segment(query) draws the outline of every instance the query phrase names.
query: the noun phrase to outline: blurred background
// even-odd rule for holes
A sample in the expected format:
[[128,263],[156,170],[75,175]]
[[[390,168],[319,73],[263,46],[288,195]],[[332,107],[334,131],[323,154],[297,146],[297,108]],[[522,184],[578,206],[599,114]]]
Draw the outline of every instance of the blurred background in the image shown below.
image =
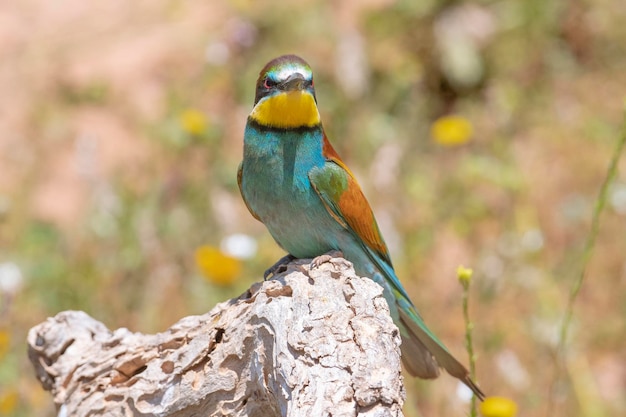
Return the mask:
[[[215,304],[244,292],[283,253],[245,209],[235,181],[246,117],[252,107],[257,73],[268,60],[285,53],[298,53],[312,65],[322,118],[331,141],[358,178],[381,224],[399,275],[429,325],[461,360],[467,364],[458,265],[474,269],[470,298],[478,378],[486,393],[513,398],[523,416],[613,416],[626,414],[626,160],[609,193],[596,248],[574,312],[565,377],[554,384],[557,336],[570,289],[579,273],[592,210],[617,140],[626,90],[626,3],[622,0],[499,0],[451,1],[366,0],[277,2],[152,0],[148,1],[10,0],[0,4],[0,416],[55,416],[51,396],[42,390],[26,357],[27,329],[65,309],[83,310],[111,328],[125,327],[143,333],[163,331],[183,316],[208,312]],[[465,416],[468,406],[452,377],[426,382],[407,379],[406,416]]]

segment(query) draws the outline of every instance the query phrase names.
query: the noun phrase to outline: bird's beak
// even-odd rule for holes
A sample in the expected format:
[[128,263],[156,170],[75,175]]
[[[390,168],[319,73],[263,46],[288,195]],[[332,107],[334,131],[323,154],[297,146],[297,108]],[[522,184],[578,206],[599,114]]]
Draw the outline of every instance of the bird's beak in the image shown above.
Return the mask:
[[291,75],[285,81],[280,84],[280,88],[283,90],[288,91],[302,90],[305,85],[305,79],[303,75],[299,73],[295,73]]

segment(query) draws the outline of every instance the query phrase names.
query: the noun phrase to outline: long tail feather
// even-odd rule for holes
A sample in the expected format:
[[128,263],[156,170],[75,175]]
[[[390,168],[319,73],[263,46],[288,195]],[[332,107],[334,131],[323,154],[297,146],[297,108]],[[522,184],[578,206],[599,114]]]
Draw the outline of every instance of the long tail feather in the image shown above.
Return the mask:
[[405,330],[402,335],[402,342],[401,346],[402,360],[407,370],[411,375],[424,379],[431,379],[436,378],[440,375],[439,365],[430,352],[419,339],[413,336],[413,332],[409,330]]
[[[457,378],[470,388],[481,401],[485,399],[485,395],[481,390],[471,379],[468,370],[448,352],[446,348],[428,328],[411,302],[405,290],[396,275],[390,263],[385,260],[376,252],[367,246],[362,246],[376,268],[380,271],[380,275],[366,270],[365,274],[369,272],[375,281],[380,283],[389,292],[388,303],[395,302],[399,316],[401,331],[403,340],[401,347],[403,363],[412,375],[427,379],[436,378],[439,374],[438,366],[443,367],[448,373]],[[391,305],[390,309],[395,310]]]
[[[448,373],[462,381],[467,386],[468,386],[481,401],[485,399],[485,395],[482,391],[471,379],[468,370],[445,349],[442,344],[438,341],[427,331],[419,325],[417,321],[407,309],[400,305],[398,309],[402,324],[404,324],[411,334],[416,340],[411,340],[408,345],[417,346],[422,345],[433,355],[437,363],[447,371]],[[422,377],[419,373],[415,375]],[[412,347],[408,350],[414,350]],[[405,342],[403,339],[403,346]],[[405,366],[407,361],[405,359]],[[411,371],[410,367],[407,368]]]

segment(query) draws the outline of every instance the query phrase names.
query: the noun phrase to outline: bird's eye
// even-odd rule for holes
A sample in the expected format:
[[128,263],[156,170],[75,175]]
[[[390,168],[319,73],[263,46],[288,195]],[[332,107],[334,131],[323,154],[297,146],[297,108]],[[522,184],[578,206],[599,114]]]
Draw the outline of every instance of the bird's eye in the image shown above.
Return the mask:
[[264,81],[264,88],[268,90],[276,85],[276,82],[275,82],[269,78],[266,78]]
[[311,87],[312,89],[314,86],[314,81],[312,78],[310,83]]

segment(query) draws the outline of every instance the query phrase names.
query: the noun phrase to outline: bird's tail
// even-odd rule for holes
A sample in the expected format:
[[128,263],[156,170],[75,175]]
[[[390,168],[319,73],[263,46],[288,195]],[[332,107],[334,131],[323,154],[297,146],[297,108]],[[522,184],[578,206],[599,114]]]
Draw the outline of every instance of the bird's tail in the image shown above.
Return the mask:
[[480,400],[484,400],[485,395],[470,377],[468,370],[455,358],[426,326],[419,314],[411,303],[399,294],[396,298],[400,321],[403,326],[401,348],[403,361],[410,374],[422,378],[436,378],[439,374],[439,367],[443,367],[448,373],[457,378],[470,388]]
[[365,248],[372,263],[372,270],[366,270],[375,281],[382,285],[386,293],[385,297],[388,302],[394,320],[400,329],[402,340],[401,348],[403,361],[410,374],[422,378],[436,378],[439,374],[439,367],[443,367],[448,373],[457,378],[470,388],[481,401],[485,398],[484,394],[471,378],[467,369],[456,359],[452,355],[443,344],[428,328],[410,300],[408,295],[397,277],[389,260],[385,260],[372,250]]

